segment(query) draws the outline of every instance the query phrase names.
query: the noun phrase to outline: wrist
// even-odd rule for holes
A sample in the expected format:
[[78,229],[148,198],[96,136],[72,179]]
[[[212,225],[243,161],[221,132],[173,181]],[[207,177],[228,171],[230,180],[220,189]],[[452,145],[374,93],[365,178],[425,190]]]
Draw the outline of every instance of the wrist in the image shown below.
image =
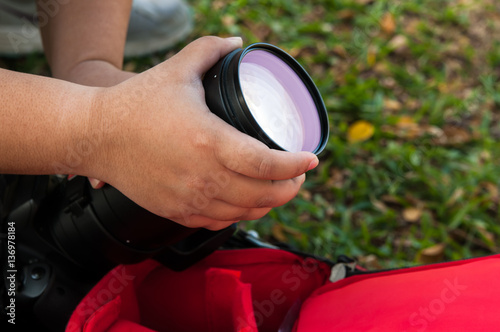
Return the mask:
[[76,83],[88,86],[104,87],[108,87],[116,85],[136,75],[135,73],[124,71],[116,67],[110,63],[103,60],[84,60],[73,67],[67,72],[55,72],[55,77]]
[[59,141],[50,143],[56,146],[58,151],[56,159],[52,161],[52,173],[85,175],[94,173],[93,166],[94,160],[100,144],[96,139],[93,122],[100,121],[96,117],[100,113],[99,99],[100,89],[82,86],[73,85],[72,89],[66,92],[67,96],[59,106],[58,125],[55,129],[59,134]]

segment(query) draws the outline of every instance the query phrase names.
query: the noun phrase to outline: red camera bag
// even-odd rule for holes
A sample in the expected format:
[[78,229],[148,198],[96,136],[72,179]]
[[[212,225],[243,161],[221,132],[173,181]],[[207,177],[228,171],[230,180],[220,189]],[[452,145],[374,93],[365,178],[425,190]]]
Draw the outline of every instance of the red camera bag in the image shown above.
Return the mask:
[[322,261],[275,249],[240,249],[217,251],[183,272],[174,272],[151,260],[133,265],[120,265],[103,277],[79,304],[67,325],[66,332],[81,331],[90,332],[113,331],[145,332],[150,331],[224,331],[247,332],[261,331],[298,332],[321,331],[500,331],[500,255],[380,272],[362,272],[350,276],[331,283],[330,278],[339,279],[339,271],[345,271],[343,266],[332,266]]

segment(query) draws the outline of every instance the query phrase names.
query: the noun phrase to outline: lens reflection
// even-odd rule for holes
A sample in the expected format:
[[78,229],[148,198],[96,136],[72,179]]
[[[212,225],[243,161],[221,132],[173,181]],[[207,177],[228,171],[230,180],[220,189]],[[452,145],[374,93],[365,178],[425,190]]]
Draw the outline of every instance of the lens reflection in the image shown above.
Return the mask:
[[267,135],[279,145],[285,149],[292,152],[301,151],[303,143],[303,130],[301,118],[295,105],[287,92],[273,74],[265,68],[256,64],[245,62],[240,65],[240,82],[245,100],[254,118]]
[[319,116],[312,97],[302,81],[292,69],[282,60],[276,56],[264,50],[254,50],[245,55],[239,66],[239,79],[244,99],[252,115],[260,127],[273,141],[284,149],[291,152],[304,151],[314,151],[319,143],[321,134]]

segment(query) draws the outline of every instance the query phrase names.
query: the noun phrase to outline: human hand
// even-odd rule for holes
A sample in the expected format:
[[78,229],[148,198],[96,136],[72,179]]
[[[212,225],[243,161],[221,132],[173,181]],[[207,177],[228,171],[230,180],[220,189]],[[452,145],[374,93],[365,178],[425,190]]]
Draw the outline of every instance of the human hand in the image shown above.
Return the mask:
[[279,206],[294,198],[305,179],[304,173],[317,165],[318,159],[314,154],[307,152],[294,153],[270,149],[262,143],[230,126],[211,112],[205,104],[204,91],[201,80],[204,73],[229,52],[241,46],[241,38],[228,38],[204,37],[190,44],[175,56],[151,69],[116,86],[102,90],[97,99],[92,123],[96,124],[90,130],[93,136],[100,138],[99,151],[91,155],[82,165],[80,174],[99,179],[111,184],[139,205],[156,214],[189,227],[202,227],[213,230],[222,229],[237,221],[257,219],[265,215],[273,207]]

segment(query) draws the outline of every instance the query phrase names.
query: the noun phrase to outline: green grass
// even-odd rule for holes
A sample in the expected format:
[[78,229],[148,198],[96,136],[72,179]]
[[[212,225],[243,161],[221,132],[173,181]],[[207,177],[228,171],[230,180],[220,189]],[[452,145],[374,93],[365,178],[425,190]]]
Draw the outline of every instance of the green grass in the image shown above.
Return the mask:
[[[500,166],[500,24],[494,0],[456,1],[433,0],[397,1],[382,0],[250,1],[191,1],[196,16],[196,28],[187,42],[204,35],[241,35],[246,43],[269,42],[291,53],[310,73],[322,94],[330,116],[331,136],[317,169],[308,173],[307,181],[298,196],[285,206],[274,209],[262,220],[241,223],[242,227],[256,229],[266,239],[291,243],[303,250],[332,258],[342,253],[353,256],[373,266],[394,267],[424,262],[418,253],[436,244],[444,244],[444,254],[430,257],[430,261],[457,259],[500,252],[499,170]],[[0,65],[19,71],[48,75],[47,66],[41,55],[12,60],[0,59]],[[348,127],[359,118],[374,124],[375,134],[368,141],[350,144],[346,138]],[[141,71],[163,60],[164,52],[149,57],[126,60],[126,67]],[[399,121],[403,115],[413,119],[413,135],[403,131]],[[409,208],[417,210],[420,218],[410,221],[404,217]],[[396,24],[393,29],[385,20],[390,12]],[[169,55],[183,46],[178,45]]]

